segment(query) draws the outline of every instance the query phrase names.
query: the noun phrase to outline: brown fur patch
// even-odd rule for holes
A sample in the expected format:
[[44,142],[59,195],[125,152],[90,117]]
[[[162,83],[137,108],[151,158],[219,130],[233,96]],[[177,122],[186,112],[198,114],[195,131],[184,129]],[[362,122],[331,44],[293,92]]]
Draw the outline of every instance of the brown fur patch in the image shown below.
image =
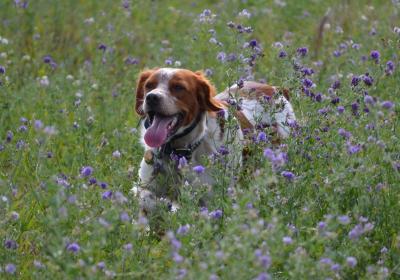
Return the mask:
[[151,76],[156,72],[157,68],[154,69],[146,70],[140,73],[138,80],[137,79],[136,96],[135,111],[141,116],[145,115],[144,114],[142,106],[144,101],[145,89],[145,85],[150,77]]
[[169,81],[169,90],[172,96],[176,97],[176,104],[179,108],[179,109],[185,113],[184,125],[190,124],[197,116],[201,112],[209,111],[210,112],[216,112],[222,109],[224,107],[218,101],[213,98],[216,92],[215,88],[205,79],[203,75],[187,70],[178,70]]

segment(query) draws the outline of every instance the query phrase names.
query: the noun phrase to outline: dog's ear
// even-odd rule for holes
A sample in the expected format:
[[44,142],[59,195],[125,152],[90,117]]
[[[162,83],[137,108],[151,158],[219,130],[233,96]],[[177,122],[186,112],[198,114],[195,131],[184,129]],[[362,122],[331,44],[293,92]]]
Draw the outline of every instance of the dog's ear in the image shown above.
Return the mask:
[[208,111],[212,111],[217,112],[224,108],[223,106],[218,100],[214,99],[215,93],[216,95],[216,90],[214,86],[208,81],[201,71],[197,71],[195,72],[198,82],[198,95],[200,107],[203,110]]
[[158,68],[153,68],[155,69],[146,70],[141,72],[137,81],[136,94],[136,98],[135,109],[138,115],[143,116],[144,114],[142,104],[143,106],[144,96],[144,85],[147,80],[157,69]]

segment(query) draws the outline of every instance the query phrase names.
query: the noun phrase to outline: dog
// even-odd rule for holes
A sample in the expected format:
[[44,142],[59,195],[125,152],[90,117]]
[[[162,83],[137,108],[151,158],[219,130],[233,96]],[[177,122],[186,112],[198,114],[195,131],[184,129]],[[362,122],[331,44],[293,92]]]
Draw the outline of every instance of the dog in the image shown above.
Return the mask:
[[[273,86],[251,81],[246,81],[241,84],[232,86],[217,95],[214,87],[206,77],[200,72],[194,72],[186,69],[164,68],[156,68],[141,72],[137,81],[135,110],[142,119],[141,124],[141,138],[145,151],[139,170],[139,186],[133,189],[139,198],[142,213],[147,214],[153,210],[159,201],[166,201],[170,210],[175,211],[180,207],[175,203],[179,196],[179,187],[182,183],[179,166],[187,164],[194,166],[200,165],[205,156],[216,154],[223,147],[229,146],[231,152],[227,156],[227,161],[230,165],[231,174],[225,174],[231,177],[240,168],[243,157],[244,133],[252,130],[258,125],[271,126],[277,139],[286,139],[290,133],[290,123],[296,120],[293,108],[289,100],[288,92]],[[192,181],[202,184],[212,185],[214,181],[209,171],[199,172]]]

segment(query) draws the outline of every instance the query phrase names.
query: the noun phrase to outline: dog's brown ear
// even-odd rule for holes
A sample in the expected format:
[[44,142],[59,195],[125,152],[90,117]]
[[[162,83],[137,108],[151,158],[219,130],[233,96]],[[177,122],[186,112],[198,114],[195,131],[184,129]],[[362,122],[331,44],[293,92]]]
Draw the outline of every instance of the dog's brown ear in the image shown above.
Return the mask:
[[138,115],[143,116],[144,114],[142,104],[143,106],[144,96],[144,85],[147,80],[157,69],[158,68],[153,68],[155,69],[146,70],[141,72],[137,81],[136,94],[136,98],[135,109]]
[[201,71],[196,71],[195,73],[198,80],[198,95],[200,107],[203,110],[208,111],[212,111],[217,112],[224,108],[224,107],[218,100],[214,99],[215,93],[216,95],[216,90],[214,86],[208,81]]

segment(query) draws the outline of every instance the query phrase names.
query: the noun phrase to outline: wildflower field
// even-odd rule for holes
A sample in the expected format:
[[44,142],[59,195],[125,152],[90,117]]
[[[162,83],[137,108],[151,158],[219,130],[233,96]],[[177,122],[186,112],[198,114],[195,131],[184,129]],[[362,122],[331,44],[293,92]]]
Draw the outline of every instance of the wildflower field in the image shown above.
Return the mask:
[[[400,63],[400,2],[396,0],[296,0],[168,1],[126,0],[122,1],[46,0],[1,0],[0,5],[0,279],[382,279],[400,279]],[[244,80],[261,81],[289,89],[297,120],[292,126],[291,136],[278,146],[271,143],[268,128],[260,128],[251,135],[251,157],[243,170],[237,170],[237,183],[231,184],[223,165],[204,158],[204,168],[212,171],[218,179],[206,208],[198,206],[199,197],[211,187],[195,188],[188,184],[181,185],[180,210],[175,213],[164,211],[157,227],[166,234],[161,235],[149,229],[150,220],[139,216],[138,200],[130,191],[138,181],[138,167],[144,151],[140,143],[139,118],[134,112],[136,79],[141,70],[154,67],[176,67],[202,71],[219,91]],[[184,172],[195,173],[189,165]],[[217,157],[223,158],[227,151]]]

